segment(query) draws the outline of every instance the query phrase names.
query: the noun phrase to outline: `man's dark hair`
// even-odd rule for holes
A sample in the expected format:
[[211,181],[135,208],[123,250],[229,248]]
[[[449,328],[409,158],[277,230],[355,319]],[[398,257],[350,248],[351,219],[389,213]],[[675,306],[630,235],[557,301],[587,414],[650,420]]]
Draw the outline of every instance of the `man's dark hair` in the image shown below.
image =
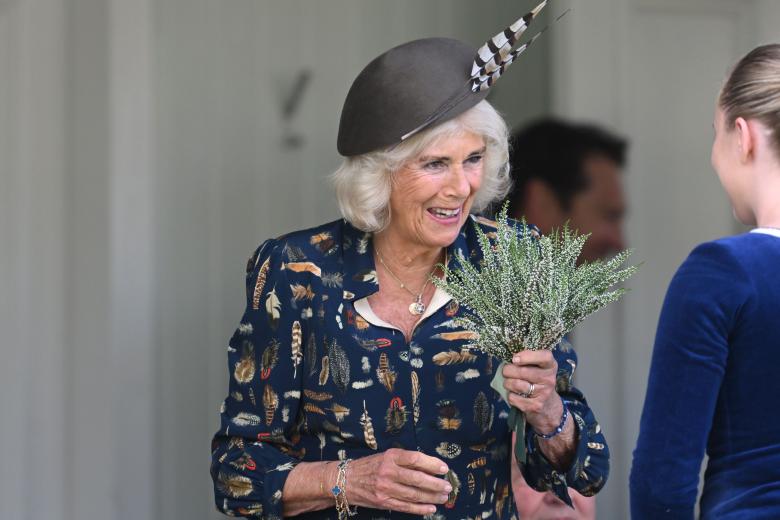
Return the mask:
[[514,132],[510,139],[510,159],[513,188],[510,196],[510,214],[522,209],[523,200],[526,184],[531,179],[543,180],[552,189],[564,209],[568,209],[573,196],[587,188],[587,179],[583,173],[583,161],[593,155],[603,155],[613,161],[621,168],[625,165],[627,141],[593,125],[567,123],[556,119],[542,119]]

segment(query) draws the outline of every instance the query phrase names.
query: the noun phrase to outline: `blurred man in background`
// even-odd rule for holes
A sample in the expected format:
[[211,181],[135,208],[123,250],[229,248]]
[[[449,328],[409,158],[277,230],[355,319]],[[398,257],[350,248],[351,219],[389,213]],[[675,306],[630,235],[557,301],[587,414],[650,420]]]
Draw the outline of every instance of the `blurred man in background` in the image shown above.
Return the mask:
[[541,493],[530,487],[525,481],[520,471],[512,471],[512,485],[520,520],[596,520],[596,508],[595,497],[586,497],[572,489],[568,489],[574,508],[571,508],[558,498],[551,492]]
[[[544,234],[569,222],[570,227],[590,236],[583,248],[579,261],[591,261],[607,257],[624,248],[623,225],[626,208],[622,180],[627,144],[625,140],[595,126],[569,123],[552,119],[543,119],[514,132],[510,140],[510,158],[514,189],[508,196],[510,217],[537,225]],[[570,508],[551,493],[540,493],[527,485],[519,471],[514,470],[512,477],[513,490],[521,520],[549,520],[553,519],[592,520],[596,518],[595,497],[585,497],[573,490],[569,490],[575,509]]]
[[508,198],[510,203],[509,216],[518,219],[522,217],[539,227],[544,234],[568,221],[570,227],[591,235],[584,247],[580,259],[586,261],[600,259],[624,248],[623,223],[626,210],[621,175],[625,163],[626,141],[595,126],[566,123],[558,120],[544,119],[513,133],[510,143],[510,158],[514,187]]

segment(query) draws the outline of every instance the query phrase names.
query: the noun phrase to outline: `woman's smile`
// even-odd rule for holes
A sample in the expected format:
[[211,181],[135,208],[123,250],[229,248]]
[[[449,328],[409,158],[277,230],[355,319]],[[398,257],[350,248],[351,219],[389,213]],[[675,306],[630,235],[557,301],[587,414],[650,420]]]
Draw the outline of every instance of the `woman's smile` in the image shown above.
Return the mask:
[[454,208],[445,208],[439,207],[429,208],[428,212],[436,222],[446,225],[460,224],[460,216],[462,212],[462,206]]
[[387,229],[383,231],[391,241],[396,249],[426,249],[447,247],[454,241],[470,210],[475,196],[481,186],[484,168],[485,141],[483,137],[469,132],[464,132],[441,140],[429,146],[417,157],[401,167],[395,176],[390,199],[391,220]]

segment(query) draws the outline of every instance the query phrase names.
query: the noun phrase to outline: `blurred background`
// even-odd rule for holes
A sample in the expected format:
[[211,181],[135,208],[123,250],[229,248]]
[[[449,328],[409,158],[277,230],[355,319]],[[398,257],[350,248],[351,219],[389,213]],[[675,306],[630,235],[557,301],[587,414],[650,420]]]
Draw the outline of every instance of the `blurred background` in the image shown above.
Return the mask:
[[[327,0],[0,0],[0,489],[1,519],[216,519],[208,470],[210,437],[218,426],[218,407],[226,392],[226,343],[242,312],[244,260],[263,239],[339,217],[326,177],[340,162],[334,146],[341,105],[353,78],[370,59],[394,45],[422,36],[451,36],[478,45],[533,5],[528,0]],[[709,163],[714,99],[728,67],[755,44],[780,39],[780,2],[770,0],[558,0],[551,4],[553,12],[574,8],[498,84],[490,99],[514,127],[546,113],[597,123],[628,137],[631,143],[625,180],[630,210],[625,234],[643,266],[623,303],[592,318],[575,333],[581,363],[577,379],[601,421],[612,450],[612,475],[598,499],[599,518],[627,519],[627,478],[643,399],[656,322],[665,289],[674,270],[696,243],[740,230]]]

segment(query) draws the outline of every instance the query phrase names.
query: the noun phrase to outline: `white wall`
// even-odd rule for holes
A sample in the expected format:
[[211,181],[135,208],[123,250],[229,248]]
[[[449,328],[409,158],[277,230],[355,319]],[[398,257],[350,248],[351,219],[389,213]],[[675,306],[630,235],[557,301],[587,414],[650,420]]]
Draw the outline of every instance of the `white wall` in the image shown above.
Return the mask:
[[143,121],[150,111],[143,56],[150,46],[148,4],[86,0],[22,0],[0,2],[0,195],[0,252],[1,332],[0,391],[2,395],[0,518],[153,518],[154,447],[152,346],[150,237],[152,193],[149,188],[151,135]]
[[777,23],[780,18],[780,2],[773,0],[756,0],[756,29],[754,39],[757,44],[774,43],[780,41],[780,24]]
[[[369,59],[391,45],[425,35],[453,36],[478,44],[518,13],[518,2],[331,0],[327,2],[296,0],[133,0],[0,0],[0,407],[0,518],[95,519],[215,518],[208,474],[208,442],[217,425],[217,408],[225,390],[225,345],[242,309],[244,259],[263,238],[338,216],[324,177],[339,162],[334,147],[339,110],[350,80]],[[707,164],[712,100],[728,64],[755,43],[780,39],[780,5],[774,0],[592,0],[576,7],[501,82],[492,99],[514,125],[549,111],[603,123],[632,138],[631,165],[626,180],[632,211],[627,233],[644,265],[624,303],[587,323],[576,335],[581,361],[579,380],[601,418],[613,450],[613,475],[598,503],[603,518],[627,518],[627,477],[657,315],[666,282],[694,243],[735,230],[728,206]],[[303,69],[311,72],[311,80],[294,117],[286,121],[279,114],[284,95]],[[291,136],[300,138],[301,147],[282,146]]]
[[63,426],[67,420],[66,397],[67,380],[61,366],[67,361],[64,348],[69,330],[63,307],[68,298],[65,205],[66,176],[63,165],[66,159],[64,124],[63,84],[65,76],[63,65],[64,14],[61,3],[55,0],[0,2],[0,76],[0,186],[0,325],[3,358],[0,364],[0,418],[0,518],[21,518],[25,515],[55,518],[66,499]]

